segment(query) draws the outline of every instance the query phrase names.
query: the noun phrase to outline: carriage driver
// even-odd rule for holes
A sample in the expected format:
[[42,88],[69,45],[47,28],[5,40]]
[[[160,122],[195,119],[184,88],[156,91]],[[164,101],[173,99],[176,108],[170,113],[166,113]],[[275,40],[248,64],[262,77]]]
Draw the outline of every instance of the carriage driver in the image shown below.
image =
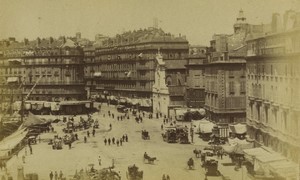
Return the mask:
[[144,156],[144,158],[147,159],[149,157],[145,151]]

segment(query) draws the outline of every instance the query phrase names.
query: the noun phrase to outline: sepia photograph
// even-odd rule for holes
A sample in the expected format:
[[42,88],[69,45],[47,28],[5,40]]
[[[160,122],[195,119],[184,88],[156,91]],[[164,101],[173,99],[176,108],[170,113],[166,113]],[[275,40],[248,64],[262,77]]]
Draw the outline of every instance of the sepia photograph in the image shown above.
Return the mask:
[[300,180],[300,114],[300,0],[25,0],[0,0],[0,180]]

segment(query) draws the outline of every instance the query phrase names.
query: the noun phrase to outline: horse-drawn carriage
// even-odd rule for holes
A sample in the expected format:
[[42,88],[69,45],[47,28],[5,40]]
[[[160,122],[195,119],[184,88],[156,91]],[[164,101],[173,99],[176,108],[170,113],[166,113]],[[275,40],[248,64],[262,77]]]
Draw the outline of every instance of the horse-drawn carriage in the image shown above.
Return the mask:
[[143,178],[143,171],[139,171],[137,166],[133,165],[128,167],[128,172],[126,172],[126,176],[128,180],[142,180]]
[[219,176],[220,174],[220,172],[218,170],[218,161],[215,161],[217,160],[211,158],[207,158],[203,163],[203,165],[201,165],[205,168],[206,172],[206,175],[211,176]]
[[65,144],[69,144],[74,142],[75,140],[75,135],[73,134],[66,134],[63,138],[64,145]]
[[144,162],[146,159],[149,164],[153,164],[156,159],[157,161],[157,158],[155,157],[150,157],[145,151],[144,156]]
[[167,129],[165,133],[163,135],[162,133],[163,140],[169,143],[175,143],[177,142],[176,139],[177,141],[176,136],[176,130],[174,129]]
[[178,142],[182,144],[185,144],[189,143],[188,136],[188,132],[186,128],[179,126],[175,126],[177,127],[166,127],[166,131],[163,135],[162,133],[163,139],[163,140],[169,143],[174,143]]
[[54,140],[52,142],[52,149],[54,149],[58,150],[62,149],[62,139],[60,138],[54,138]]
[[142,130],[142,139],[145,140],[150,140],[149,132],[145,130]]

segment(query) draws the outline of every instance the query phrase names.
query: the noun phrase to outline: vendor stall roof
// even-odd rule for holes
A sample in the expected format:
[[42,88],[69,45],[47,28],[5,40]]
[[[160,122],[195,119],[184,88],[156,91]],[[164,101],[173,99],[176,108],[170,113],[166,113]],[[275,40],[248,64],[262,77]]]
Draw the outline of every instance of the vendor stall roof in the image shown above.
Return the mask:
[[259,161],[264,163],[269,162],[279,161],[286,160],[286,158],[277,153],[276,154],[272,154],[268,155],[264,154],[256,156],[256,159]]
[[270,152],[261,147],[256,147],[258,148],[246,149],[245,148],[244,152],[246,155],[253,156],[267,155],[271,155],[272,152]]
[[269,163],[270,169],[272,172],[282,177],[290,178],[292,179],[297,177],[297,173],[299,168],[299,165],[291,161],[276,161],[278,162],[273,162]]

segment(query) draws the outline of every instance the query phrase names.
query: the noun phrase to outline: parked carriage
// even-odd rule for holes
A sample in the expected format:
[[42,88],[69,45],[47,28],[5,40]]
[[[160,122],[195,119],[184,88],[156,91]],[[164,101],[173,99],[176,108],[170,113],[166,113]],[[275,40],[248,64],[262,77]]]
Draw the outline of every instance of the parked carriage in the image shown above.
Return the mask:
[[128,180],[142,180],[143,178],[143,171],[139,171],[137,166],[133,165],[128,167],[128,172],[126,172],[126,176]]
[[168,142],[169,143],[174,143],[178,142],[182,144],[187,144],[189,143],[188,136],[188,132],[186,128],[184,127],[177,126],[175,127],[166,127],[167,130],[166,131],[164,134],[162,134],[164,141]]
[[203,163],[203,167],[204,167],[206,171],[206,175],[211,176],[219,176],[220,174],[220,172],[218,170],[218,161],[217,161],[214,159],[209,158]]

